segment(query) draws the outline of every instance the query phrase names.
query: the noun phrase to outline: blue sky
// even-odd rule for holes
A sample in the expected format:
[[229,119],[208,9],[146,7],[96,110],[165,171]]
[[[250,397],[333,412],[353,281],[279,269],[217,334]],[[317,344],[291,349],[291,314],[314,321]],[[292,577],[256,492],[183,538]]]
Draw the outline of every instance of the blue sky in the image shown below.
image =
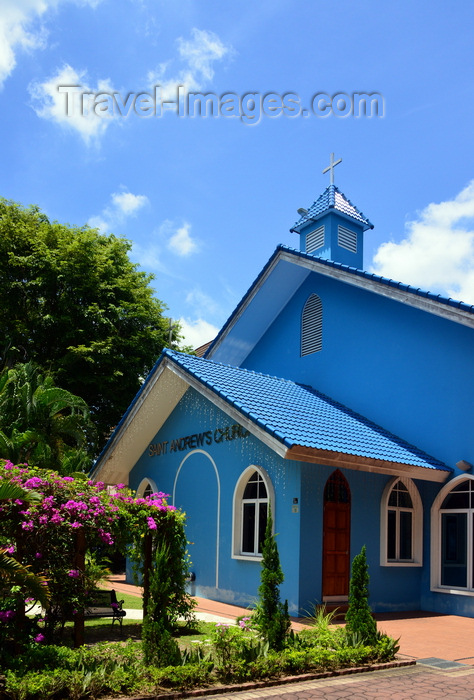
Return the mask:
[[[365,268],[400,280],[474,304],[474,44],[472,37],[474,6],[469,0],[383,2],[372,0],[261,0],[257,2],[194,0],[0,0],[0,163],[0,196],[26,204],[36,203],[53,219],[79,226],[87,223],[133,241],[132,259],[155,276],[156,295],[167,304],[169,317],[181,319],[188,343],[195,346],[212,339],[279,243],[298,247],[297,236],[288,231],[297,219],[297,207],[309,207],[330,181],[322,172],[332,152],[344,161],[335,170],[335,183],[376,226],[365,234]],[[178,84],[185,95],[202,92],[213,94],[221,111],[220,116],[179,116],[171,105],[156,117],[152,100],[159,84],[163,101],[174,102]],[[354,116],[349,98],[362,92],[383,96],[383,116]],[[312,97],[316,94],[349,96],[347,116],[340,102],[328,113],[311,114]],[[282,109],[288,93],[308,114]],[[250,93],[256,95],[257,107],[266,95],[266,114],[252,113]],[[115,103],[103,97],[116,94]]]

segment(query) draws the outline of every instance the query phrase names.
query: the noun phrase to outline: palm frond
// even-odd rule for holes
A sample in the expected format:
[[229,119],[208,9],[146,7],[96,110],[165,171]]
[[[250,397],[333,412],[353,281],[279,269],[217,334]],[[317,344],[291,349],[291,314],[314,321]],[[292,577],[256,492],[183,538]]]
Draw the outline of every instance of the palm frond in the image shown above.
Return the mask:
[[22,588],[26,596],[31,597],[40,602],[43,607],[47,607],[50,599],[50,592],[48,588],[48,580],[42,575],[33,573],[28,566],[24,566],[13,557],[8,554],[5,548],[0,548],[0,582],[4,585],[17,585]]

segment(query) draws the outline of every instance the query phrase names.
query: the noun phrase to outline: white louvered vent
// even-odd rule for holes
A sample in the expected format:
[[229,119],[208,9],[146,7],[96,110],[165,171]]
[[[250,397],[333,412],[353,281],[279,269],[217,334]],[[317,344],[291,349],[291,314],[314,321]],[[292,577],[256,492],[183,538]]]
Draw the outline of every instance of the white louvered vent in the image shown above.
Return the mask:
[[322,350],[322,306],[321,299],[316,294],[312,294],[307,300],[303,310],[302,317],[301,352],[301,356],[311,354]]
[[306,253],[311,254],[315,251],[320,248],[324,245],[324,232],[325,230],[324,225],[306,235]]
[[339,246],[348,250],[353,253],[357,253],[357,233],[342,226],[338,226],[338,244]]

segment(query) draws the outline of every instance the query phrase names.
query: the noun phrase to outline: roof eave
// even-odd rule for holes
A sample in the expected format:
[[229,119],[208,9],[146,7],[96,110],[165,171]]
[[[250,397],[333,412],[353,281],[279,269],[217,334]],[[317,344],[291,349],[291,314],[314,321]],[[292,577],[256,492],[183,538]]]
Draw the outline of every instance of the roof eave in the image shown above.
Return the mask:
[[306,226],[316,222],[328,215],[329,212],[333,212],[350,222],[355,223],[362,227],[363,231],[374,228],[374,225],[369,220],[364,217],[361,219],[355,217],[339,209],[335,205],[331,205],[322,212],[313,216],[308,216],[303,220],[301,220],[294,225],[289,231],[299,234]]
[[451,475],[453,470],[448,467],[443,469],[439,467],[424,467],[417,465],[386,460],[319,449],[311,448],[299,445],[293,445],[286,453],[286,459],[309,462],[329,466],[373,473],[396,476],[407,476],[418,479],[441,483],[445,482]]

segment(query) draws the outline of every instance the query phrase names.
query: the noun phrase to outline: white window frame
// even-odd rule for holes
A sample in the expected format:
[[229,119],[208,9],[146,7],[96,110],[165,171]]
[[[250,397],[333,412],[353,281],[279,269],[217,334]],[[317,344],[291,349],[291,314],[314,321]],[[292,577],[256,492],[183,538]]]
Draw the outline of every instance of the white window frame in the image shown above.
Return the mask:
[[[474,508],[462,509],[441,509],[442,504],[449,493],[462,482],[474,480],[474,475],[462,474],[446,483],[434,500],[431,511],[431,591],[435,592],[474,597],[474,580],[471,580],[472,587],[460,588],[441,584],[441,572],[442,558],[441,554],[442,538],[442,513],[467,513],[467,535],[466,539],[467,559],[466,563],[468,576],[469,572],[473,572],[474,562],[474,545],[473,538]],[[471,574],[474,579],[474,573]]]
[[[249,479],[254,472],[258,472],[265,484],[267,495],[267,499],[257,499],[259,503],[267,502],[269,506],[271,506],[273,523],[275,523],[274,492],[271,481],[267,473],[262,467],[254,465],[250,465],[240,476],[234,491],[233,502],[232,544],[232,551],[231,555],[233,559],[261,561],[263,554],[255,553],[246,553],[242,552],[243,505],[244,504],[243,495]],[[257,532],[257,519],[255,532]]]
[[[423,563],[423,508],[421,498],[418,489],[411,479],[404,477],[393,477],[386,485],[383,492],[381,500],[380,533],[380,565],[387,567],[421,567]],[[399,528],[400,522],[399,515],[399,511],[412,512],[412,560],[389,560],[387,555],[388,515],[388,510],[394,510],[398,512],[397,523],[397,542],[399,537]],[[413,508],[395,507],[388,505],[391,493],[397,482],[401,482],[407,489],[412,501]]]
[[136,493],[137,497],[143,497],[147,487],[151,487],[151,493],[158,493],[158,489],[156,483],[150,478],[144,478],[140,483],[137,489],[136,488]]

